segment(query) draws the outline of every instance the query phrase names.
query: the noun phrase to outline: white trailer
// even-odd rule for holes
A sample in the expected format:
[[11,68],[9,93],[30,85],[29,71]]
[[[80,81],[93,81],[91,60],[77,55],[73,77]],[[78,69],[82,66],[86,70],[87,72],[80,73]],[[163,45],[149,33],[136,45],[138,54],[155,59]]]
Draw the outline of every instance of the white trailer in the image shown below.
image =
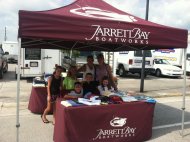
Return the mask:
[[[62,56],[62,52],[60,50],[52,49],[39,49],[25,48],[21,48],[21,77],[25,77],[23,78],[29,77],[33,77],[42,76],[45,74],[52,74],[54,70],[56,64],[57,65],[61,65]],[[15,74],[17,74],[17,69],[16,67]]]

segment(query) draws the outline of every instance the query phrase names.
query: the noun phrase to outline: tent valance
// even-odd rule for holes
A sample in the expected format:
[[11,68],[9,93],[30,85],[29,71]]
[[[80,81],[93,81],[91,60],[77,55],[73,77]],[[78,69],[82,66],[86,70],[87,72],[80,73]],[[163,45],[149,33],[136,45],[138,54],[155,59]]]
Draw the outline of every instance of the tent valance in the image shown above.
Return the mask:
[[67,6],[56,9],[45,11],[19,11],[19,37],[22,38],[22,48],[60,48],[65,49],[88,50],[115,51],[123,51],[140,49],[141,50],[153,49],[170,48],[187,48],[187,39],[188,31],[186,30],[169,27],[153,23],[124,12],[113,7],[105,2],[101,0],[78,0],[73,3]]

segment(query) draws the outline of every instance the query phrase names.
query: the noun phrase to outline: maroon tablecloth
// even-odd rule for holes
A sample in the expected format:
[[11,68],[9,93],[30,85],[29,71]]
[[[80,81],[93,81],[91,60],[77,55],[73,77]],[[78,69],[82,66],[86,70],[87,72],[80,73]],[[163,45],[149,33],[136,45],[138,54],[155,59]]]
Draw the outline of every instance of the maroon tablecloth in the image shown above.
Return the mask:
[[36,113],[42,114],[45,109],[47,105],[47,88],[45,87],[32,87],[31,94],[30,96],[28,108],[31,112]]
[[54,129],[54,142],[130,142],[141,142],[150,139],[152,135],[152,127],[154,108],[155,104],[148,103],[142,102],[132,102],[124,104],[120,104],[99,106],[91,106],[69,107],[65,107],[59,103],[62,101],[58,99],[56,106],[56,121]]

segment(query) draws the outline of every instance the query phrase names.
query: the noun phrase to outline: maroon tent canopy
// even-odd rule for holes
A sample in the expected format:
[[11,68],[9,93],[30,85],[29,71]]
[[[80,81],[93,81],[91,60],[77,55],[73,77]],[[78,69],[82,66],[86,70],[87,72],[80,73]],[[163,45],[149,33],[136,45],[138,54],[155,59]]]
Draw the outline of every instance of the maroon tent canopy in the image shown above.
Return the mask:
[[150,49],[173,48],[187,48],[187,40],[188,32],[187,30],[179,29],[174,28],[153,23],[124,12],[115,8],[101,0],[79,0],[67,6],[56,9],[45,11],[19,11],[19,37],[22,38],[22,47],[27,48],[60,48],[65,49],[88,50],[115,51],[137,50],[138,49],[143,50]]

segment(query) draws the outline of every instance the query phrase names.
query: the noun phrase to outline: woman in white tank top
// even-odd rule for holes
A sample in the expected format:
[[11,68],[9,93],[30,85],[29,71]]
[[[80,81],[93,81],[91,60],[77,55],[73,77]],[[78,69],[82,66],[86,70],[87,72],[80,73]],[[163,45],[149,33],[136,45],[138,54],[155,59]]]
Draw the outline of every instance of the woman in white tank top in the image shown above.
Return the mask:
[[94,62],[94,59],[92,55],[88,56],[87,57],[87,64],[84,64],[80,69],[79,67],[78,72],[83,72],[83,80],[84,80],[87,73],[92,73],[92,74],[94,78],[95,72],[95,66],[93,62]]

